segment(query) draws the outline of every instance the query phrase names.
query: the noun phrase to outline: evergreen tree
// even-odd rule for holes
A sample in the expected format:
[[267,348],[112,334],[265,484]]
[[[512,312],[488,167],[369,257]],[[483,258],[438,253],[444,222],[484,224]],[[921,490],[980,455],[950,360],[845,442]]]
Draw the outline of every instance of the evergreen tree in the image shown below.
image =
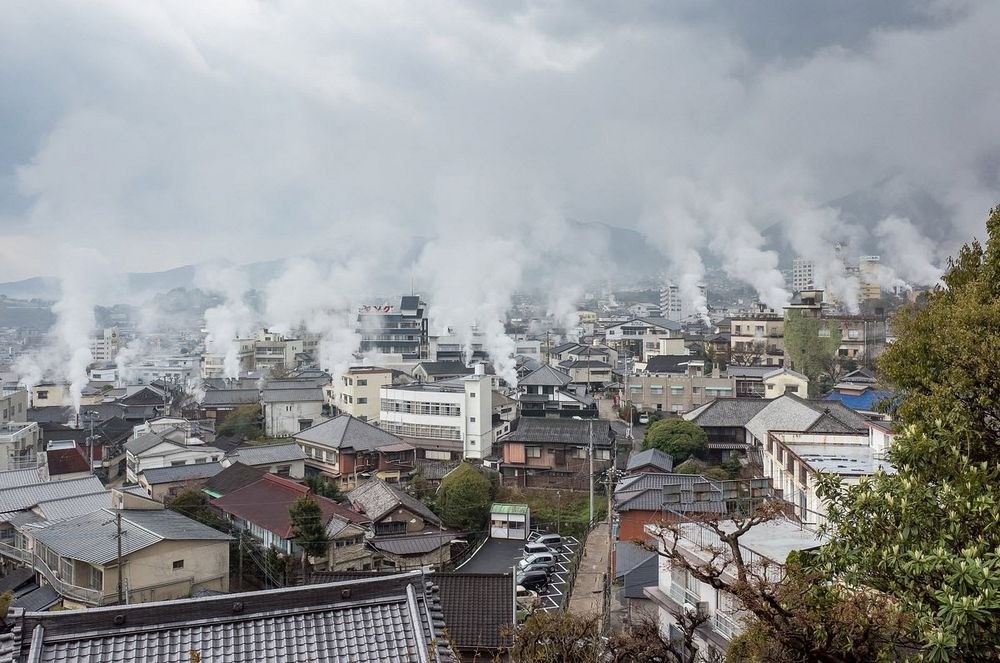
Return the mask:
[[307,576],[308,557],[324,557],[327,553],[329,541],[325,526],[325,521],[321,507],[312,495],[304,495],[295,501],[289,510],[294,541],[301,548],[301,560],[303,576]]
[[493,488],[490,480],[479,470],[468,463],[463,463],[442,480],[438,502],[443,520],[450,526],[455,527],[467,532],[477,532],[485,526],[493,498]]

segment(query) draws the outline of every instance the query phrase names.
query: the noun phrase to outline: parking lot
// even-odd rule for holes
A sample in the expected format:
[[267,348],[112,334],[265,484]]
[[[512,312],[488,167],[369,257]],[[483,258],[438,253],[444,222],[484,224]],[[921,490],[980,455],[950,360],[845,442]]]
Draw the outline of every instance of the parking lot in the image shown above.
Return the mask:
[[[511,573],[513,568],[523,557],[524,541],[490,538],[475,555],[454,572],[458,573]],[[572,537],[564,537],[562,550],[557,553],[556,569],[551,578],[548,590],[545,594],[540,592],[541,604],[539,609],[548,611],[561,609],[565,596],[569,590],[571,561],[579,554],[580,546],[579,541]],[[537,537],[539,532],[532,532],[529,536],[529,541]]]

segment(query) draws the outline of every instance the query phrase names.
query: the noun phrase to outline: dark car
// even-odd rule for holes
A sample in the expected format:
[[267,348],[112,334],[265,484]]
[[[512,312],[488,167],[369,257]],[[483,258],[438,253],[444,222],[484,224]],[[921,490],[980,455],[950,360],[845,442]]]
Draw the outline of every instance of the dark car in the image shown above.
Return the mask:
[[555,566],[547,563],[538,563],[534,564],[531,564],[522,568],[521,572],[544,571],[547,575],[551,575],[555,570]]
[[547,573],[540,571],[519,572],[516,578],[516,584],[520,585],[526,589],[537,591],[540,593],[547,591],[549,584],[549,577]]
[[560,534],[542,534],[533,541],[533,543],[541,544],[547,547],[551,550],[559,551],[563,545],[563,540]]

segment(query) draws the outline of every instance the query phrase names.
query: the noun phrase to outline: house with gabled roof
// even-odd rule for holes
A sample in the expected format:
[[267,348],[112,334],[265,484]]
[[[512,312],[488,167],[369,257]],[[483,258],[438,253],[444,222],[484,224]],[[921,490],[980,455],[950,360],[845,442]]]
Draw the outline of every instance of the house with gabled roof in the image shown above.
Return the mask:
[[588,420],[522,417],[518,422],[516,430],[501,439],[502,451],[501,473],[505,477],[513,477],[546,475],[556,477],[572,478],[586,475],[590,467],[589,453],[593,448],[593,471],[599,471],[611,466],[615,458],[615,433],[607,420]]
[[259,480],[210,501],[238,531],[254,538],[265,548],[274,548],[281,553],[297,558],[302,552],[295,539],[290,510],[294,503],[303,496],[311,496],[320,507],[329,543],[326,556],[320,558],[309,558],[317,569],[361,570],[373,568],[372,552],[365,547],[365,534],[369,527],[370,517],[322,496],[315,495],[308,487],[285,478],[266,473]]
[[236,462],[263,469],[270,473],[302,480],[305,476],[305,463],[306,457],[301,448],[293,442],[261,445],[246,444],[239,446],[227,453],[221,460],[224,467]]
[[410,474],[415,466],[416,448],[390,432],[347,414],[343,414],[297,433],[292,437],[305,455],[305,466],[340,482],[342,487],[351,488],[357,485],[359,474],[363,480],[373,475],[383,479],[397,482],[403,477]]
[[201,439],[190,436],[185,426],[169,426],[157,432],[141,432],[124,444],[126,454],[127,476],[129,482],[134,483],[138,481],[139,474],[144,470],[152,468],[216,462],[222,459],[224,453],[219,449],[205,444]]
[[569,373],[545,364],[525,376],[518,382],[517,397],[522,417],[568,417],[579,416],[585,418],[596,418],[598,414],[596,401],[588,395],[583,385],[572,385],[573,380]]

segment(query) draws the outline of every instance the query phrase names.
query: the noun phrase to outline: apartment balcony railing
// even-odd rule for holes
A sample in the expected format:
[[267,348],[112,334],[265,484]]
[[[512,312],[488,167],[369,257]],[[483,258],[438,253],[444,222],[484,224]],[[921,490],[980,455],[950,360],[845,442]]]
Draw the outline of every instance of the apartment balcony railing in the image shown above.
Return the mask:
[[43,575],[50,586],[63,597],[93,606],[100,606],[103,601],[103,593],[98,590],[76,586],[62,580],[54,573],[40,556],[30,551],[18,548],[5,543],[0,543],[0,554],[28,565]]
[[686,603],[694,605],[701,601],[700,596],[696,593],[681,586],[675,583],[671,582],[669,596],[682,605]]
[[732,616],[717,610],[713,616],[713,629],[718,633],[727,639],[730,640],[741,633],[742,629]]

